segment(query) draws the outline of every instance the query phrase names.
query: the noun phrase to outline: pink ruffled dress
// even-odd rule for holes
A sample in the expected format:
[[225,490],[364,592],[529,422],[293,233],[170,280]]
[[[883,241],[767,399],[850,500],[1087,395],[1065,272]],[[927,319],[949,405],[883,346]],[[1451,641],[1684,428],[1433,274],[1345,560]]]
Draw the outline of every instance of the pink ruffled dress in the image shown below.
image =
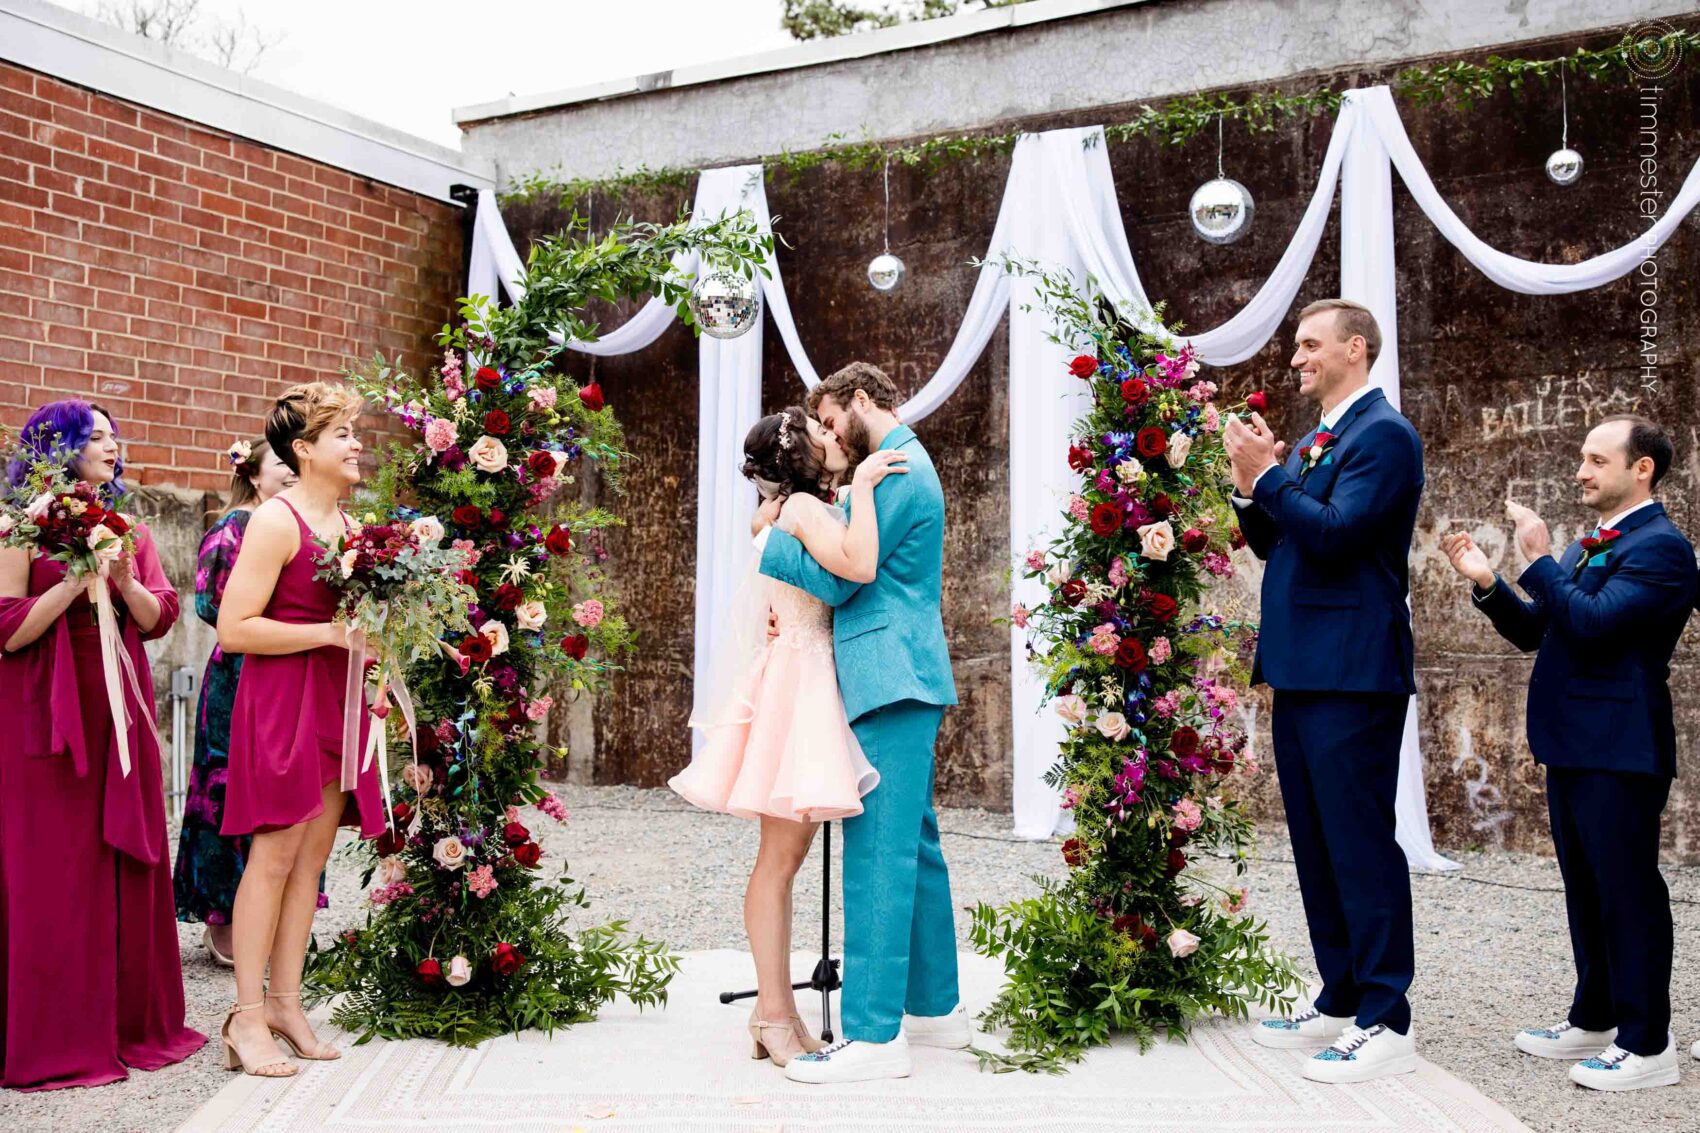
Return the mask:
[[[804,591],[759,574],[751,581],[777,621],[778,634],[758,648],[727,697],[691,722],[704,731],[704,743],[689,766],[669,780],[669,786],[695,806],[744,818],[768,816],[797,821],[823,821],[861,814],[863,798],[880,780],[849,726],[838,683],[833,640],[832,608]],[[837,511],[816,500],[793,496],[779,526],[795,531],[799,509],[809,508],[811,523]]]

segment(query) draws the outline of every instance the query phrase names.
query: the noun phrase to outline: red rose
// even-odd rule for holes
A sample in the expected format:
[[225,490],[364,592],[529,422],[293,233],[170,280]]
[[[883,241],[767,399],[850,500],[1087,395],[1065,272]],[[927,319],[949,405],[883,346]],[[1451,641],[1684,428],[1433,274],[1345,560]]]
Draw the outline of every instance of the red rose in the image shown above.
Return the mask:
[[506,526],[507,518],[504,512],[498,508],[491,508],[488,513],[487,518],[489,525],[495,528],[500,528]]
[[1066,863],[1072,867],[1077,867],[1083,864],[1086,858],[1085,849],[1081,842],[1075,838],[1070,838],[1061,846],[1061,851]]
[[571,543],[570,532],[565,526],[555,525],[547,534],[545,540],[545,546],[550,553],[557,555],[565,555],[571,552]]
[[1189,835],[1187,831],[1177,827],[1172,827],[1169,836],[1169,843],[1172,848],[1177,848],[1184,847],[1189,840]]
[[1073,376],[1083,379],[1089,378],[1098,370],[1098,360],[1093,356],[1084,354],[1074,358],[1070,364],[1070,372]]
[[1139,934],[1140,918],[1133,915],[1123,915],[1114,919],[1112,923],[1112,930],[1120,934],[1126,934],[1137,939]]
[[412,807],[404,801],[398,801],[392,807],[392,813],[394,825],[399,828],[405,826],[412,814]]
[[507,823],[503,830],[504,841],[510,846],[517,846],[522,845],[530,840],[530,834],[528,830],[522,823],[516,821]]
[[1083,579],[1073,578],[1064,583],[1060,589],[1063,600],[1070,606],[1076,606],[1085,598],[1087,589]]
[[454,508],[450,516],[456,525],[463,528],[473,528],[479,526],[483,518],[482,513],[479,508],[473,505],[462,505]]
[[1242,529],[1236,526],[1230,534],[1230,547],[1233,549],[1243,549],[1246,545],[1246,540]]
[[527,842],[512,849],[512,853],[516,861],[525,868],[537,868],[541,857],[541,848],[536,842]]
[[502,942],[497,944],[491,956],[491,966],[493,971],[500,975],[510,975],[526,962],[524,956],[510,944]]
[[1207,549],[1209,542],[1209,536],[1202,530],[1195,527],[1190,527],[1182,535],[1182,546],[1188,553],[1197,554]]
[[426,986],[437,986],[443,983],[443,975],[440,962],[434,958],[426,958],[419,963],[415,972]]
[[585,657],[588,646],[588,638],[581,634],[575,634],[562,639],[561,648],[568,657],[574,660],[581,660]]
[[481,391],[488,392],[495,389],[500,384],[500,374],[492,367],[482,367],[474,374],[474,381],[477,388]]
[[375,839],[375,850],[380,857],[391,856],[402,851],[406,845],[406,839],[404,834],[398,831],[393,833],[387,830]]
[[1158,493],[1150,502],[1151,510],[1160,518],[1166,518],[1176,513],[1176,509],[1170,497],[1165,493]]
[[459,571],[456,575],[457,580],[476,591],[478,586],[478,579],[476,573],[469,569]]
[[1136,407],[1144,404],[1149,395],[1147,384],[1142,378],[1130,378],[1121,383],[1120,390],[1123,400],[1130,405]]
[[527,459],[527,467],[535,478],[542,479],[553,476],[555,471],[555,461],[553,456],[549,451],[537,450],[530,453]]
[[1186,865],[1186,855],[1180,848],[1172,848],[1167,855],[1167,862],[1166,875],[1171,878],[1183,871]]
[[1092,468],[1094,461],[1091,450],[1083,446],[1070,446],[1068,453],[1068,462],[1071,469],[1077,472],[1082,472]]
[[494,601],[498,608],[503,611],[512,611],[520,604],[524,596],[520,588],[511,583],[503,583],[495,590]]
[[1147,666],[1147,656],[1145,648],[1139,640],[1130,636],[1122,639],[1117,648],[1114,658],[1115,664],[1136,674],[1142,672]]
[[1120,512],[1114,505],[1107,503],[1099,503],[1092,508],[1090,514],[1090,526],[1095,535],[1101,538],[1108,538],[1120,530],[1122,518]]
[[509,416],[506,412],[499,410],[492,410],[484,416],[483,423],[485,432],[499,436],[507,434],[511,428],[511,421]]
[[1260,390],[1250,393],[1245,400],[1249,410],[1260,414],[1268,412],[1268,401],[1266,393]]
[[129,523],[117,510],[104,513],[103,522],[113,534],[121,536],[127,533],[131,527]]
[[493,655],[492,645],[488,638],[481,634],[474,634],[464,639],[460,646],[460,652],[472,662],[481,664],[490,660]]
[[1136,437],[1136,448],[1141,457],[1149,459],[1162,455],[1167,449],[1167,434],[1159,427],[1147,427],[1140,430]]
[[593,382],[582,387],[579,392],[580,400],[584,407],[593,412],[601,411],[605,404],[603,393],[598,383]]
[[1152,615],[1157,621],[1165,624],[1171,621],[1178,611],[1178,603],[1172,596],[1162,593],[1153,593],[1149,599],[1149,608]]
[[1195,729],[1189,726],[1182,726],[1173,732],[1170,739],[1170,748],[1176,755],[1184,758],[1196,753],[1199,741],[1199,736]]

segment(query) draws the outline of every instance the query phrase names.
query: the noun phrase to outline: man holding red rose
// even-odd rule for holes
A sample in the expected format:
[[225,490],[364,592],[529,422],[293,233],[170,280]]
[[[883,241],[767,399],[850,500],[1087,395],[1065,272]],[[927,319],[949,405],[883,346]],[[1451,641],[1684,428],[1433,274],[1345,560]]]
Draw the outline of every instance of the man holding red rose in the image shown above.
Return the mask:
[[1253,1035],[1261,1045],[1319,1051],[1303,1068],[1306,1079],[1332,1083],[1361,1082],[1418,1068],[1407,990],[1415,974],[1409,867],[1396,838],[1396,801],[1403,732],[1415,684],[1408,595],[1408,558],[1424,481],[1422,447],[1416,431],[1369,379],[1382,339],[1372,312],[1353,301],[1328,298],[1301,310],[1291,367],[1299,373],[1299,393],[1319,404],[1322,423],[1286,459],[1258,410],[1250,425],[1231,417],[1224,430],[1241,530],[1254,553],[1264,562],[1260,631],[1252,679],[1274,688],[1271,726],[1280,785],[1311,940],[1323,986],[1313,1004],[1258,1026]]

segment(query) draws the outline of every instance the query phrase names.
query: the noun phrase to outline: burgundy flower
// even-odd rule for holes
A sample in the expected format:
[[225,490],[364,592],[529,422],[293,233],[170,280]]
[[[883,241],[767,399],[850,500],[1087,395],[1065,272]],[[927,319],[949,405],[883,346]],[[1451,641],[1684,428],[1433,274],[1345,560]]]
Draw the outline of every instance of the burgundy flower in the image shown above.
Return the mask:
[[1170,738],[1170,750],[1178,756],[1186,756],[1194,754],[1198,750],[1199,738],[1197,731],[1189,726],[1183,726],[1174,730]]
[[1098,370],[1098,361],[1094,356],[1084,354],[1075,357],[1070,364],[1069,370],[1073,376],[1083,379],[1089,378]]
[[500,382],[500,374],[493,368],[486,366],[477,370],[474,376],[474,383],[480,391],[489,392],[497,388]]
[[454,508],[450,516],[456,525],[463,528],[475,528],[480,525],[483,519],[483,515],[480,509],[473,505],[462,505]]
[[539,480],[553,475],[555,470],[555,461],[553,456],[550,452],[542,450],[535,450],[528,455],[527,466],[532,475]]
[[1141,378],[1129,378],[1121,383],[1120,390],[1122,398],[1129,406],[1137,408],[1145,403],[1149,396],[1148,384]]
[[547,549],[550,553],[557,555],[567,555],[571,550],[571,543],[570,532],[566,527],[556,524],[548,533],[544,541]]
[[1070,606],[1077,606],[1086,596],[1087,588],[1084,580],[1077,578],[1071,578],[1062,585],[1059,592],[1064,602]]
[[1186,856],[1183,850],[1176,848],[1172,848],[1167,856],[1165,875],[1171,879],[1185,869],[1186,863]]
[[1246,540],[1243,532],[1241,528],[1236,526],[1230,534],[1230,547],[1237,550],[1246,547]]
[[1115,664],[1136,674],[1141,672],[1146,668],[1148,660],[1145,648],[1138,639],[1130,636],[1121,640],[1114,655]]
[[1260,390],[1248,394],[1246,401],[1249,410],[1260,414],[1268,412],[1268,401],[1266,393]]
[[1147,600],[1147,605],[1154,619],[1161,623],[1168,623],[1173,619],[1178,611],[1178,603],[1172,596],[1159,592],[1151,592]]
[[603,409],[605,404],[603,393],[598,383],[593,382],[582,387],[579,392],[580,400],[584,407],[593,412],[597,412]]
[[585,657],[588,646],[588,638],[581,634],[575,634],[562,639],[561,648],[568,657],[574,660],[581,660]]
[[509,943],[501,942],[496,945],[491,957],[491,968],[498,975],[510,975],[526,962],[525,957]]
[[516,847],[512,851],[514,858],[518,863],[526,868],[537,868],[541,857],[541,848],[536,842],[527,842]]
[[1068,451],[1068,462],[1071,469],[1077,472],[1082,472],[1091,468],[1094,462],[1093,455],[1090,449],[1083,446],[1071,445]]
[[1176,509],[1171,498],[1165,493],[1158,493],[1150,502],[1151,511],[1159,518],[1166,518],[1176,513]]
[[1077,867],[1083,864],[1086,859],[1085,847],[1078,839],[1070,838],[1061,846],[1061,851],[1066,863],[1072,867]]
[[499,410],[493,410],[485,415],[483,422],[485,432],[498,436],[504,436],[508,434],[511,428],[511,419],[506,412]]
[[416,972],[422,982],[429,986],[437,986],[443,984],[443,975],[440,962],[434,958],[426,958],[417,965]]
[[494,599],[497,608],[503,611],[513,611],[524,598],[523,591],[512,583],[502,583],[495,592]]
[[1160,456],[1167,450],[1167,435],[1162,429],[1154,426],[1140,429],[1136,436],[1136,449],[1141,457],[1148,459]]
[[1122,517],[1116,506],[1106,503],[1099,503],[1092,508],[1090,514],[1090,526],[1095,535],[1101,538],[1109,538],[1121,528]]
[[482,634],[473,634],[464,639],[460,646],[460,652],[470,660],[475,663],[481,664],[488,661],[493,654],[491,641]]
[[1197,554],[1207,549],[1209,545],[1209,537],[1202,529],[1195,527],[1190,527],[1183,533],[1181,541],[1183,547],[1188,553]]
[[530,840],[530,834],[528,830],[522,823],[516,821],[507,823],[503,830],[503,838],[507,845],[512,846],[522,845]]

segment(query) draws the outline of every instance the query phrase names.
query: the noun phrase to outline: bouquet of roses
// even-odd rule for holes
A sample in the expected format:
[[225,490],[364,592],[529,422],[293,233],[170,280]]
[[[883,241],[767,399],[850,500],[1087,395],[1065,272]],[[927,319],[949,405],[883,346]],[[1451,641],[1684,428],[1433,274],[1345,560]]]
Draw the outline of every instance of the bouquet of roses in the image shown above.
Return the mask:
[[113,560],[134,549],[133,520],[112,507],[92,484],[73,480],[66,470],[69,460],[62,452],[23,455],[29,466],[23,483],[0,503],[0,545],[27,547],[48,558],[65,563],[73,577],[95,577]]
[[[471,630],[468,612],[477,598],[465,579],[470,560],[464,548],[443,545],[446,533],[440,521],[429,515],[411,517],[399,511],[385,520],[369,514],[364,523],[350,522],[344,535],[325,551],[316,577],[339,592],[337,619],[348,626],[351,648],[344,726],[343,787],[352,790],[359,774],[376,758],[388,810],[387,721],[391,697],[401,709],[411,738],[417,736],[414,709],[402,678],[402,665],[438,653],[445,636],[457,638]],[[368,645],[374,648],[376,694],[369,712],[377,719],[362,759],[357,757],[360,706],[366,704],[363,692]]]

